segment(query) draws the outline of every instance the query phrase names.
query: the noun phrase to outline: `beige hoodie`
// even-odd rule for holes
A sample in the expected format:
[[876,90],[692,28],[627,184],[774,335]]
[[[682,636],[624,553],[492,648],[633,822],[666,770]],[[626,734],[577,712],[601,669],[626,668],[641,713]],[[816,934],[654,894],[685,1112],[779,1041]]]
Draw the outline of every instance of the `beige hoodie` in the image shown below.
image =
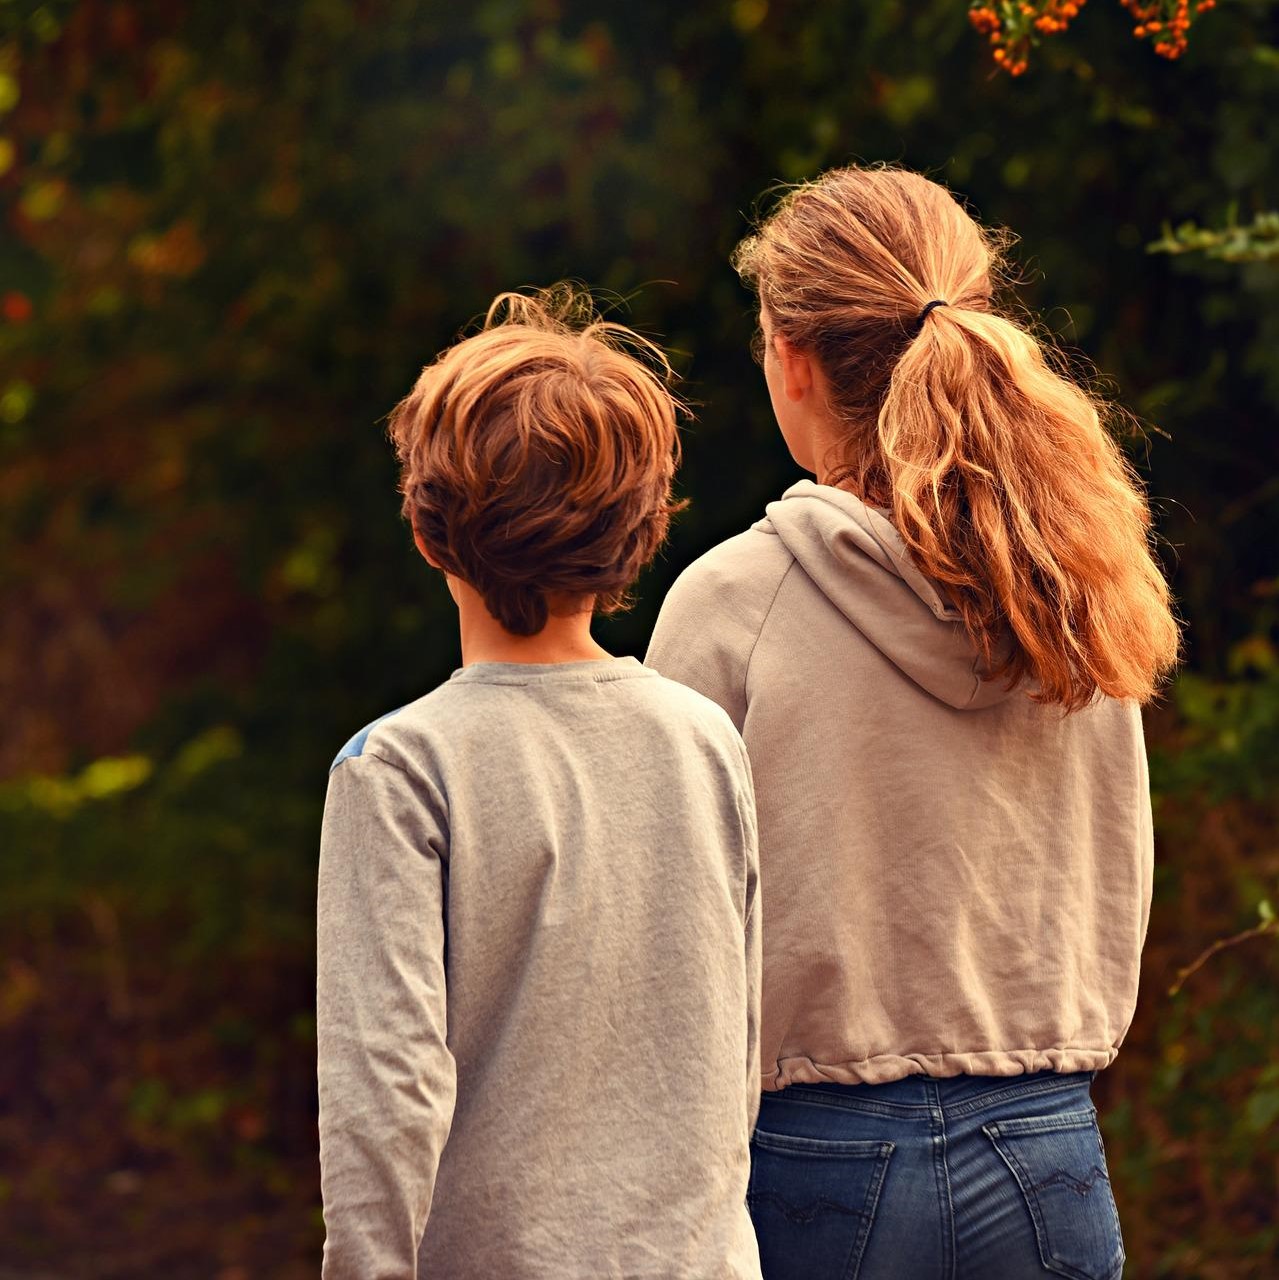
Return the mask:
[[837,489],[804,481],[790,488],[755,527],[713,549],[682,574],[663,605],[646,662],[724,706],[747,742],[757,791],[763,914],[762,1088],[769,1090],[800,1082],[879,1083],[918,1073],[940,1076],[1100,1069],[1111,1063],[1132,1019],[1151,891],[1152,829],[1142,725],[1137,705],[1102,699],[1070,716],[978,678],[976,656],[954,609],[912,563],[886,514]]

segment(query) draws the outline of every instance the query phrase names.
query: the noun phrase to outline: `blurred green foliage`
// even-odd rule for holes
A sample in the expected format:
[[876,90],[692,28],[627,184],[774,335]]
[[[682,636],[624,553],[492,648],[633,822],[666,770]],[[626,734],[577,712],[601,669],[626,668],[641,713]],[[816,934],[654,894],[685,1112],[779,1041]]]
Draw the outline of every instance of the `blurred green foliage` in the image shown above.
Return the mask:
[[1266,229],[1279,131],[1279,13],[1270,0],[1237,0],[1196,24],[1186,59],[1172,65],[1131,40],[1118,6],[1091,6],[1015,81],[993,72],[959,0],[815,4],[769,0],[603,7],[574,0],[187,2],[168,0],[1,0],[0,34],[0,692],[6,708],[0,783],[0,1258],[85,1276],[311,1276],[319,1234],[313,1124],[312,913],[316,832],[328,759],[358,725],[428,689],[457,663],[453,613],[400,524],[382,418],[425,362],[501,289],[575,276],[672,350],[700,412],[687,438],[683,488],[695,500],[631,614],[599,627],[615,651],[641,652],[661,591],[692,556],[749,521],[794,477],[747,349],[755,317],[726,260],[762,190],[850,159],[900,161],[950,182],[988,220],[1019,232],[1024,302],[1154,430],[1132,443],[1155,500],[1160,535],[1190,629],[1189,669],[1150,722],[1161,854],[1142,1002],[1126,1050],[1097,1083],[1134,1276],[1262,1276],[1277,1264],[1279,969],[1273,937],[1221,950],[1170,997],[1171,978],[1212,941],[1246,929],[1279,890],[1279,693],[1273,584],[1279,580],[1279,262],[1235,257],[1174,231],[1178,256],[1143,252],[1164,225]]
[[1279,255],[1279,212],[1271,210],[1258,213],[1249,224],[1238,224],[1233,207],[1222,229],[1203,228],[1190,220],[1174,228],[1165,223],[1161,238],[1147,247],[1149,252],[1175,254],[1201,252],[1210,257],[1232,262],[1266,261]]

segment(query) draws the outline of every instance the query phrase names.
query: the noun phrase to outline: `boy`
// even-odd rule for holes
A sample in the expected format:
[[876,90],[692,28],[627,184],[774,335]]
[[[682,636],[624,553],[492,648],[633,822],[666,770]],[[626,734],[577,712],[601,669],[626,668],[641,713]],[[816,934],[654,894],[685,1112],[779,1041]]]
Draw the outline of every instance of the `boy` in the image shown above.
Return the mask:
[[[548,294],[499,296],[483,329],[429,365],[391,418],[405,512],[421,555],[443,572],[459,611],[463,666],[445,685],[359,732],[333,762],[323,823],[318,904],[318,1044],[326,1280],[657,1277],[759,1277],[758,1256],[745,1199],[758,1088],[759,919],[753,798],[744,748],[724,712],[630,658],[612,659],[590,636],[591,611],[612,611],[666,536],[677,447],[674,403],[661,353],[628,331],[593,318],[567,289]],[[630,352],[637,348],[661,363],[658,373]]]

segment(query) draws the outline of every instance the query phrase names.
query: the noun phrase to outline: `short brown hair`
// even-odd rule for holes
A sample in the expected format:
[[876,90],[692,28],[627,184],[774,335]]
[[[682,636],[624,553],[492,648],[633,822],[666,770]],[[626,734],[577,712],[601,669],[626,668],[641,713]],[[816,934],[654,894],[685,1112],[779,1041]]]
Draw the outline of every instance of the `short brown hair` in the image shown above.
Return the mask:
[[517,635],[534,635],[547,624],[550,597],[595,598],[595,610],[609,613],[627,606],[627,589],[664,541],[671,515],[684,504],[672,501],[671,486],[679,455],[676,419],[681,406],[670,390],[671,368],[660,348],[625,327],[599,318],[588,296],[563,284],[534,294],[503,293],[491,305],[481,331],[449,348],[423,370],[412,391],[391,413],[390,430],[401,466],[402,511],[440,568],[473,586],[502,627]]

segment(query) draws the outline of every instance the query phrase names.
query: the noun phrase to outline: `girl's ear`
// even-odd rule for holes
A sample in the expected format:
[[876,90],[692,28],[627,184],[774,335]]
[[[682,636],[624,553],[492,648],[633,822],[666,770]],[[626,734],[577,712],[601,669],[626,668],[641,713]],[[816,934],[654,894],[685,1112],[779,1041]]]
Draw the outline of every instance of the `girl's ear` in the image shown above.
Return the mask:
[[773,334],[773,342],[782,374],[783,390],[787,398],[793,401],[801,401],[812,387],[814,382],[811,359],[785,337],[780,334]]

